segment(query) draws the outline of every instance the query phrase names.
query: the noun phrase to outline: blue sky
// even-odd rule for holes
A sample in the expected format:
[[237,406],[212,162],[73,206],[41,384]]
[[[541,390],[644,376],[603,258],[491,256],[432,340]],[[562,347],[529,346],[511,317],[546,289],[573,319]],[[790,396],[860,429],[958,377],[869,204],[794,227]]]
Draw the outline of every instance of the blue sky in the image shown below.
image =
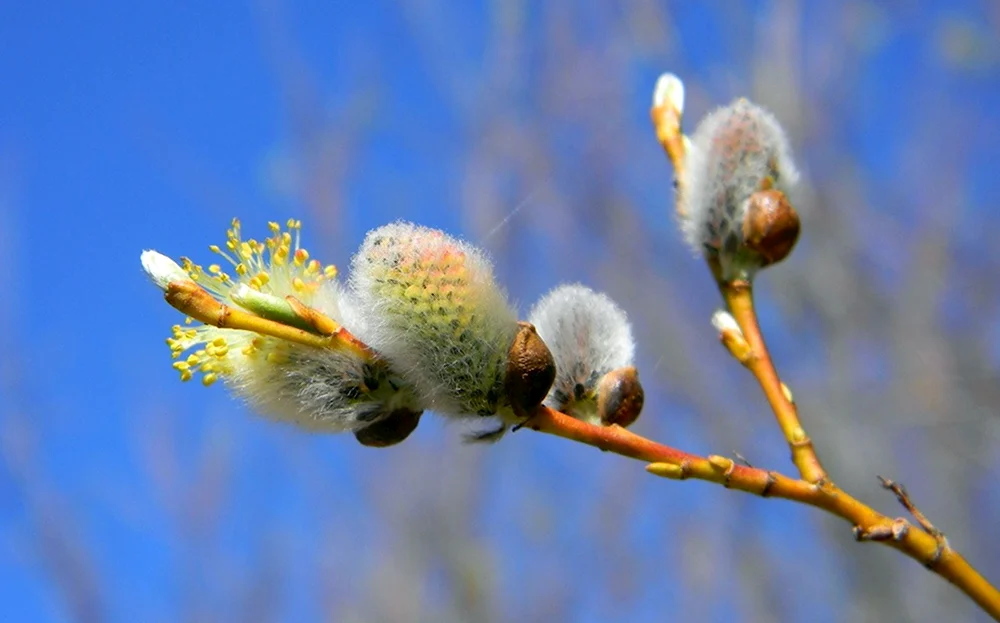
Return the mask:
[[[219,613],[248,580],[241,569],[276,555],[286,589],[278,617],[291,620],[320,615],[312,573],[326,555],[305,534],[321,531],[332,515],[348,535],[382,524],[362,476],[382,461],[346,439],[311,438],[255,419],[219,390],[177,384],[163,341],[176,318],[139,271],[138,252],[150,246],[173,256],[202,253],[221,240],[232,215],[257,232],[270,220],[301,217],[310,251],[343,266],[367,229],[403,217],[477,239],[484,231],[464,208],[469,159],[490,112],[498,109],[555,144],[545,178],[590,193],[573,168],[593,153],[553,104],[534,94],[549,87],[529,70],[497,89],[484,70],[513,56],[530,69],[555,62],[538,41],[556,37],[530,9],[523,15],[526,45],[504,50],[487,4],[307,2],[263,3],[0,3],[0,275],[7,293],[0,297],[0,414],[8,459],[0,468],[0,610],[8,620],[61,621],[74,619],[46,558],[44,525],[76,544],[101,597],[99,610],[113,620],[176,620],[188,607]],[[986,4],[930,2],[888,13],[860,2],[844,48],[866,60],[846,77],[806,75],[799,110],[808,123],[811,109],[842,105],[839,126],[809,125],[811,134],[798,137],[805,168],[818,187],[844,170],[827,166],[845,153],[866,174],[865,189],[905,234],[939,222],[954,235],[962,262],[991,264],[999,182],[995,174],[1000,98],[995,20]],[[584,3],[577,16],[581,35],[594,52],[564,70],[596,85],[616,81],[626,95],[601,126],[635,154],[616,170],[624,181],[609,194],[630,204],[669,262],[689,260],[662,209],[669,201],[669,170],[645,124],[650,86],[665,68],[698,77],[691,105],[702,110],[750,88],[772,4],[761,2],[730,11],[668,3],[670,45],[607,37],[598,4]],[[514,483],[541,473],[566,507],[592,513],[586,490],[603,476],[592,453],[550,440],[516,440],[520,447],[489,449],[483,460],[494,496],[477,508],[471,532],[497,550],[500,593],[518,589],[518,573],[537,564],[530,545],[505,529],[528,495]],[[523,260],[500,261],[498,268],[523,308],[556,280],[586,279],[608,251],[595,248],[588,261],[565,269],[547,243],[551,230],[531,231],[548,208],[546,190],[505,169],[498,184],[509,211],[524,204],[511,223],[528,231],[518,244],[543,246],[544,268]],[[705,495],[705,487],[675,488],[645,482],[622,546],[649,573],[658,566],[641,552],[664,547],[657,518],[680,502],[693,513],[664,520],[677,530],[729,499]],[[820,560],[833,554],[809,536],[816,527],[805,511],[770,504],[748,507],[764,527],[761,538]],[[172,500],[165,492],[213,478],[225,483],[223,519],[207,534],[190,534],[169,508],[197,509],[197,500]],[[926,207],[928,154],[968,163],[957,178],[943,180],[964,206],[948,219]],[[654,388],[657,408],[683,412],[670,432],[678,446],[702,449],[709,443],[679,389]],[[668,588],[636,590],[630,620],[649,620],[685,596]],[[872,269],[890,288],[907,266],[893,241],[878,242],[868,252]],[[600,550],[582,550],[573,531],[558,537],[558,571],[603,564]],[[693,305],[710,309],[713,295],[698,266],[690,262],[665,277],[682,292],[701,282]],[[835,3],[821,2],[802,10],[793,27],[811,35],[842,19]],[[415,443],[447,457],[460,440],[455,428],[423,425]],[[615,601],[595,589],[571,613],[575,620],[607,620],[600,609]],[[709,607],[701,614],[721,621],[740,609],[736,599]],[[201,549],[225,553],[224,570],[202,565]],[[790,621],[809,611],[806,599],[787,594]],[[798,67],[818,66],[833,46],[814,50]],[[178,473],[156,473],[158,453],[171,456]],[[322,468],[322,503],[304,472]],[[624,74],[600,73],[622,55],[629,57]],[[779,355],[798,344],[777,326]],[[962,319],[968,304],[955,299],[944,313]],[[787,542],[787,529],[804,521],[810,528]],[[784,460],[775,439],[760,435],[774,447],[763,456]],[[565,117],[590,113],[568,100]],[[658,365],[656,353],[643,353],[647,366]],[[982,503],[997,513],[995,495]],[[522,464],[504,472],[505,460]]]

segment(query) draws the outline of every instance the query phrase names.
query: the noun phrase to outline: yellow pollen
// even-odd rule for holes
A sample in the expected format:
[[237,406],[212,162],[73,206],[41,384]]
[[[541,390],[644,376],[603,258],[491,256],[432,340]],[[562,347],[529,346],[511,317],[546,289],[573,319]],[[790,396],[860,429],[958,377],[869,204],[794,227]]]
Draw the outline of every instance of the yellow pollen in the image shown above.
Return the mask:
[[[267,223],[268,235],[262,239],[242,239],[239,219],[233,219],[231,228],[226,231],[225,246],[209,245],[209,251],[223,257],[218,262],[200,266],[185,256],[178,259],[184,271],[220,300],[228,300],[230,288],[237,283],[247,284],[250,288],[280,296],[294,292],[298,296],[307,297],[321,286],[324,280],[337,277],[337,266],[323,264],[300,246],[301,220],[289,219],[283,225],[277,222]],[[184,382],[200,375],[203,385],[212,385],[221,377],[239,370],[249,360],[264,357],[269,364],[283,364],[290,361],[288,348],[280,340],[225,331],[220,331],[195,323],[191,317],[185,317],[183,323],[174,325],[166,341],[171,353],[172,365]],[[222,259],[232,264],[234,272],[223,270]],[[275,279],[282,286],[276,289]]]

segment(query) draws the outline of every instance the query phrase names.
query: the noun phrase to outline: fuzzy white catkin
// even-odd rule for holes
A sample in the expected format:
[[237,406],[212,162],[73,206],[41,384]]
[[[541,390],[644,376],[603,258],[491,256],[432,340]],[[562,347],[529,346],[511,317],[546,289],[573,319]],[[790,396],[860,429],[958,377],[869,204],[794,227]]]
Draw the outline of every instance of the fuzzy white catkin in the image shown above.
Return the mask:
[[419,389],[430,408],[445,416],[509,415],[509,404],[503,391],[508,351],[518,330],[516,315],[494,278],[490,261],[482,251],[440,231],[404,222],[397,222],[370,231],[352,262],[350,282],[357,305],[347,317],[358,337],[386,358],[406,380]]
[[289,344],[285,353],[286,360],[279,364],[242,369],[227,380],[237,394],[247,399],[256,410],[270,419],[292,423],[311,431],[336,433],[359,430],[384,418],[397,408],[403,407],[419,411],[414,396],[405,391],[394,391],[388,384],[385,370],[365,363],[354,353]]
[[596,391],[600,379],[610,371],[633,364],[635,346],[630,325],[626,313],[607,296],[578,284],[558,286],[539,300],[529,314],[529,319],[553,355],[556,366],[556,379],[545,401],[546,405],[585,419],[591,419],[596,414]]
[[[282,362],[268,366],[254,374],[236,374],[230,383],[236,391],[248,399],[262,413],[274,419],[291,422],[310,430],[328,432],[357,431],[383,419],[397,409],[423,410],[415,391],[392,371],[385,361],[367,360],[351,349],[320,349],[292,343],[282,343],[284,357]],[[346,292],[333,282],[326,282],[314,293],[312,303],[319,311],[350,329],[344,322],[345,311],[351,307]]]
[[[227,336],[231,345],[227,357],[231,363],[229,373],[222,376],[224,382],[237,396],[246,400],[256,412],[272,420],[293,424],[313,432],[339,433],[357,431],[383,419],[399,408],[420,412],[423,408],[412,388],[396,376],[386,362],[367,358],[350,349],[318,348],[245,332],[204,327],[213,334],[205,337],[210,342],[214,334]],[[326,282],[312,294],[311,302],[318,310],[339,323],[343,317],[343,292],[334,282]],[[258,345],[252,355],[244,355],[242,349],[254,342]]]
[[699,253],[718,253],[724,260],[732,256],[743,243],[742,225],[749,197],[769,179],[775,189],[787,192],[798,181],[798,172],[792,160],[788,139],[775,117],[762,108],[742,98],[707,115],[700,123],[693,134],[686,159],[680,200],[682,212],[681,225],[686,241]]

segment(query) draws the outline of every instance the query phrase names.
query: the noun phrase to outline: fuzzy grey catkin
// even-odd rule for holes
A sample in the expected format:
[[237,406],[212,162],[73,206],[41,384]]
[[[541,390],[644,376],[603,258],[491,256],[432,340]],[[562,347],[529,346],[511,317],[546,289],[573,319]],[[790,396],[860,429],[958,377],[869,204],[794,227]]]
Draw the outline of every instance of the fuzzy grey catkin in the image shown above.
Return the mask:
[[[248,344],[241,349],[242,362],[222,377],[224,383],[238,396],[244,399],[259,413],[272,420],[294,424],[309,431],[334,433],[358,431],[383,419],[397,409],[423,410],[417,394],[384,360],[364,356],[350,348],[318,348],[247,333]],[[312,297],[312,302],[318,310],[338,322],[342,319],[342,292],[335,283],[326,283]]]
[[598,387],[602,378],[613,370],[632,365],[635,351],[635,346],[627,314],[608,297],[579,284],[558,286],[539,300],[529,314],[529,319],[551,352],[556,363],[556,379],[545,401],[546,405],[587,421],[595,422],[599,419],[597,411]]
[[771,188],[786,192],[798,181],[798,172],[792,160],[788,139],[773,115],[746,99],[742,98],[707,115],[700,123],[692,136],[686,158],[681,197],[681,226],[685,239],[696,252],[719,258],[725,272],[734,272],[748,267],[739,264],[746,259],[753,269],[753,258],[742,258],[744,244],[742,228],[749,198],[756,191]]
[[355,432],[380,421],[397,409],[422,410],[416,395],[402,380],[397,379],[384,361],[366,361],[349,351],[317,348],[289,343],[282,345],[279,356],[269,365],[243,368],[224,380],[237,394],[244,398],[260,413],[271,419],[292,423],[313,432]]

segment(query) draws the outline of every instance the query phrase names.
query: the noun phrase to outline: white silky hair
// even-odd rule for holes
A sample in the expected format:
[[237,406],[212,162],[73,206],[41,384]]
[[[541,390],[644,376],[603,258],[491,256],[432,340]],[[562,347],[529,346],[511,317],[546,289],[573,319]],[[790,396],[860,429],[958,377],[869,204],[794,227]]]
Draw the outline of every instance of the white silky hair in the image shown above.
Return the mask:
[[381,355],[417,390],[428,407],[443,415],[456,417],[469,416],[510,415],[503,389],[508,351],[518,330],[517,317],[494,278],[491,263],[484,251],[435,229],[397,221],[370,231],[351,263],[351,304],[345,308],[345,319],[357,336]]
[[772,178],[775,188],[787,193],[798,180],[799,174],[794,164],[788,139],[775,117],[768,111],[741,97],[729,105],[715,110],[702,119],[692,136],[686,157],[680,197],[682,215],[680,225],[686,241],[698,254],[723,245],[730,239],[730,244],[742,244],[742,225],[749,196],[760,188],[765,179]]
[[596,411],[596,392],[599,381],[607,373],[618,368],[632,365],[635,352],[635,345],[627,315],[610,297],[580,284],[569,284],[556,287],[538,301],[529,314],[529,320],[552,353],[556,367],[556,378],[544,404],[553,408],[562,409],[577,401],[576,397],[584,398],[574,407],[586,413],[569,413],[588,420]]
[[[234,393],[243,398],[259,413],[270,419],[294,424],[309,431],[334,433],[360,430],[386,417],[397,408],[407,408],[414,411],[422,410],[415,392],[404,382],[396,377],[385,361],[368,360],[352,349],[321,348],[267,339],[265,348],[280,354],[278,361],[267,361],[266,356],[249,359],[225,380]],[[336,282],[326,282],[312,297],[313,306],[335,321],[343,325],[345,302],[344,291]]]

